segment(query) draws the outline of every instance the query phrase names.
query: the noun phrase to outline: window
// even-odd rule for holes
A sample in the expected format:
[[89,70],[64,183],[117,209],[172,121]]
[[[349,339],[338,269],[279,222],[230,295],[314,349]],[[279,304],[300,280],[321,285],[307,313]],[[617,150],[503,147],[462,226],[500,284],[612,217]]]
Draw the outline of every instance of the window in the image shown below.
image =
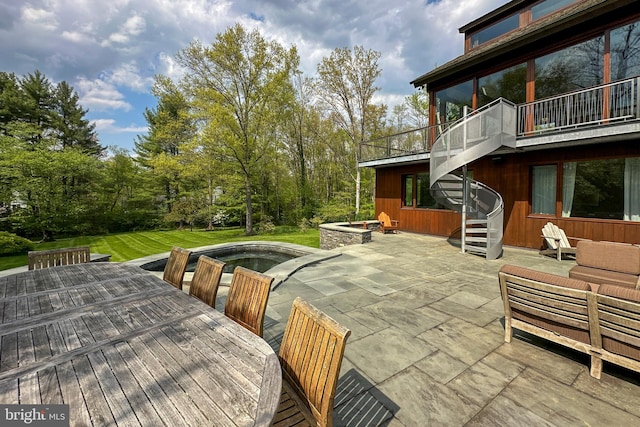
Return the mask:
[[526,78],[527,64],[523,63],[478,79],[478,108],[502,97],[516,103],[524,103],[526,100]]
[[611,81],[622,80],[640,75],[640,22],[636,22],[611,31]]
[[556,197],[557,175],[557,169],[556,165],[545,165],[541,166],[533,166],[532,171],[532,214],[541,214],[556,215]]
[[431,195],[430,190],[430,180],[429,173],[417,173],[417,188],[416,192],[417,202],[417,207],[420,208],[433,208],[431,209],[442,208]]
[[564,7],[576,1],[574,0],[546,0],[537,4],[531,8],[532,16],[532,21],[540,18]]
[[585,42],[535,59],[535,98],[539,99],[602,84],[603,78],[604,37],[600,36]]
[[402,182],[403,188],[402,193],[403,201],[402,205],[405,207],[413,207],[413,175],[402,175]]
[[436,104],[438,124],[454,121],[463,117],[463,108],[465,105],[471,108],[472,104],[473,88],[473,84],[471,80],[465,82],[449,88],[436,92]]
[[511,31],[519,27],[519,14],[515,14],[471,35],[471,46],[476,47]]
[[599,160],[576,162],[568,162],[563,165],[563,200],[562,217],[577,217],[611,219],[631,221],[640,221],[640,193],[637,188],[640,181],[640,158]]

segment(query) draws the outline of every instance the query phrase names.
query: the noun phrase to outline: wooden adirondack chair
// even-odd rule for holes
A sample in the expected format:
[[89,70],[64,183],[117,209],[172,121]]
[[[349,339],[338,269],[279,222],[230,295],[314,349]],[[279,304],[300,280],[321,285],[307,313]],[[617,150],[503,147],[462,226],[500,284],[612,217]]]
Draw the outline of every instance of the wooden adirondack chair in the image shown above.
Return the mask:
[[391,232],[396,233],[398,232],[399,220],[394,220],[390,219],[389,215],[384,212],[381,212],[378,217],[380,224],[380,231],[384,234]]
[[560,261],[564,255],[570,255],[575,257],[576,253],[576,247],[570,244],[569,240],[587,240],[573,237],[567,237],[564,231],[556,225],[550,222],[548,222],[542,229],[542,236],[545,240],[546,245],[546,249],[541,250],[540,253],[544,255],[554,255]]

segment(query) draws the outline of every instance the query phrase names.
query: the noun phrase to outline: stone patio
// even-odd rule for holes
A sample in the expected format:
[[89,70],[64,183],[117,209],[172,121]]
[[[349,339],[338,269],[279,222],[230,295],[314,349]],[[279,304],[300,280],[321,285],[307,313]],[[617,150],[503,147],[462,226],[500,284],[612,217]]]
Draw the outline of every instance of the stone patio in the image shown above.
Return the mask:
[[[437,425],[455,426],[534,425],[538,426],[601,425],[640,425],[640,375],[606,363],[600,381],[590,377],[587,356],[517,331],[511,344],[504,343],[503,312],[497,276],[500,267],[507,263],[565,275],[574,263],[539,255],[537,251],[505,248],[503,257],[492,262],[474,255],[464,254],[442,238],[405,233],[390,236],[375,232],[371,243],[334,249],[340,256],[305,267],[293,274],[271,293],[265,323],[265,337],[277,351],[293,299],[301,296],[351,329],[335,402],[334,426],[414,426]],[[226,290],[223,286],[219,292],[218,309],[223,309]]]

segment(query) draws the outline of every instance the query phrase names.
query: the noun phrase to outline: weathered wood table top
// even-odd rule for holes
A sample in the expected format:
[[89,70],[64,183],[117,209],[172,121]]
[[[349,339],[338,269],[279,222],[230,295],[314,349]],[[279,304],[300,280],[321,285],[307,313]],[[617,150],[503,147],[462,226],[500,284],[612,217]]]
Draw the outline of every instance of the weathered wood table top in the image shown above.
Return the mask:
[[69,404],[70,425],[119,425],[170,426],[193,425],[226,426],[269,425],[278,405],[281,388],[281,371],[276,354],[266,342],[208,306],[138,267],[115,263],[88,263],[30,271],[0,278],[0,402],[6,404]]

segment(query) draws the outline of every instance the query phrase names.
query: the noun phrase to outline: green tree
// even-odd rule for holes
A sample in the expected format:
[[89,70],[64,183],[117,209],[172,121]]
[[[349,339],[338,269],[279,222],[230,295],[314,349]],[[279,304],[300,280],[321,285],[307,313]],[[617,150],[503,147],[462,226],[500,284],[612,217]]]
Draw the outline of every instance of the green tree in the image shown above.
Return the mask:
[[51,121],[52,128],[55,133],[55,137],[63,148],[73,147],[78,148],[84,153],[95,156],[103,155],[104,149],[98,142],[98,138],[95,132],[95,125],[84,118],[87,112],[79,104],[79,96],[67,82],[63,81],[56,86],[54,93],[54,102]]
[[290,76],[297,68],[299,60],[295,47],[287,50],[276,42],[267,42],[257,30],[248,32],[239,24],[216,36],[216,40],[208,47],[195,41],[177,55],[178,62],[187,70],[183,83],[199,113],[198,117],[209,135],[215,135],[215,139],[207,141],[223,160],[232,163],[244,178],[245,224],[245,234],[253,234],[253,213],[252,200],[255,179],[262,158],[273,151],[273,128],[278,125],[278,119],[282,114],[282,106],[288,104],[291,93]]
[[355,214],[359,214],[360,204],[361,171],[358,166],[359,160],[359,146],[367,137],[366,132],[369,119],[368,114],[373,96],[379,88],[374,84],[381,72],[377,62],[380,57],[380,53],[372,50],[366,50],[362,47],[356,45],[352,51],[347,48],[336,48],[328,57],[323,59],[317,68],[319,94],[330,112],[331,117],[335,119],[339,127],[343,130],[350,140],[350,158],[354,160],[348,171],[355,183]]

